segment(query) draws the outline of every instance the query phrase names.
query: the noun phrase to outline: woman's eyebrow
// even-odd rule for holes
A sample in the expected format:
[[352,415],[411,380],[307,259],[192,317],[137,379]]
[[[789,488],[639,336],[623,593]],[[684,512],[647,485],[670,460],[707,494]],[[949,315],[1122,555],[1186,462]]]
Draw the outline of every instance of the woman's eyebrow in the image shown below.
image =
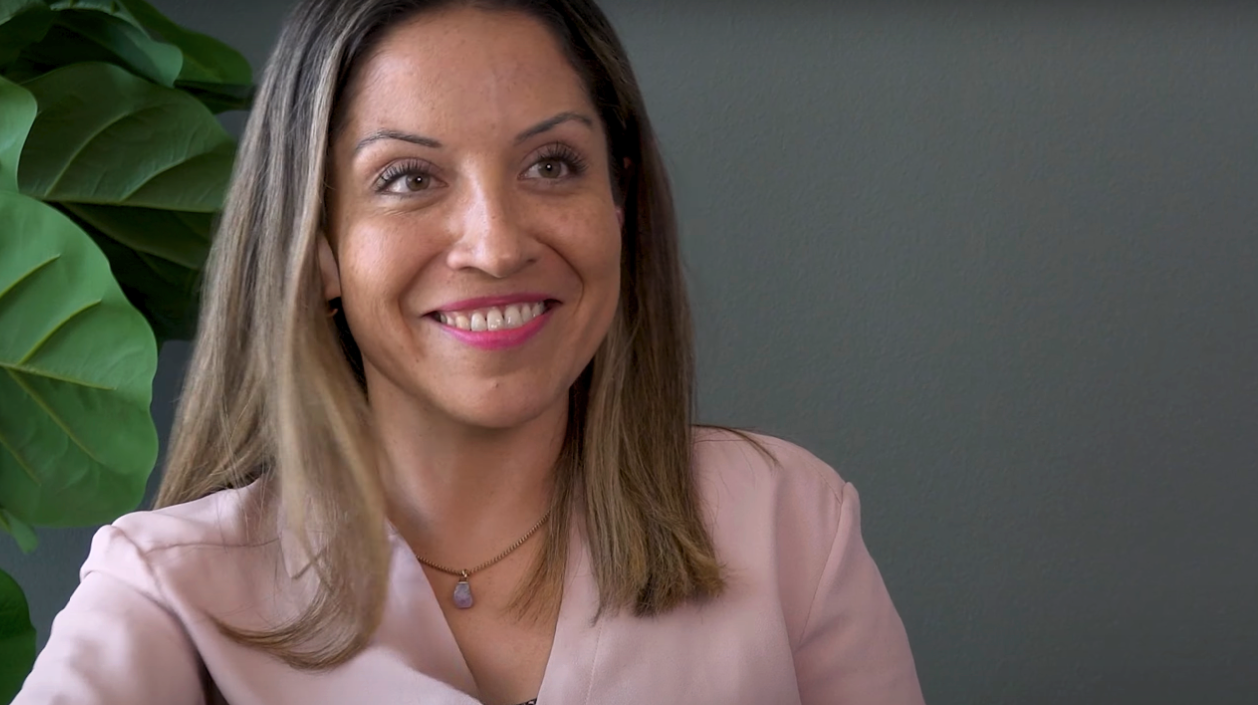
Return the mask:
[[[443,148],[442,142],[432,138],[416,134],[390,129],[382,129],[371,133],[359,141],[352,152],[356,154],[369,145],[375,142],[385,140],[397,140],[435,149]],[[592,129],[594,125],[593,119],[583,114],[572,112],[562,112],[535,125],[523,131],[515,138],[514,143],[517,145],[533,137],[546,132],[566,122],[577,121]]]
[[388,139],[408,142],[422,146],[438,149],[444,146],[437,140],[419,135],[389,129],[381,129],[368,135],[358,142],[354,148],[353,153],[356,154],[372,143]]
[[515,144],[517,145],[535,136],[546,132],[567,121],[577,121],[582,123],[593,130],[594,122],[590,117],[579,113],[571,112],[562,112],[523,131],[515,139]]

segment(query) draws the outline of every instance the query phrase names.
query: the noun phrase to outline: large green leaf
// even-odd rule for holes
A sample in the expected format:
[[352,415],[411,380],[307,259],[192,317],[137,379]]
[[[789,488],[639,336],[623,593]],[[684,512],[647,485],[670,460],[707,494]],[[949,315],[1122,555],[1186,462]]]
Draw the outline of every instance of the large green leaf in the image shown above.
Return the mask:
[[212,112],[216,114],[232,110],[248,110],[252,105],[254,90],[253,85],[215,84],[204,84],[180,80],[176,85],[200,101]]
[[36,632],[30,620],[27,602],[21,589],[11,576],[0,569],[0,703],[9,703],[20,689],[34,662],[36,654]]
[[35,98],[31,93],[20,86],[0,76],[0,191],[18,191],[18,168],[21,152],[37,110]]
[[6,23],[16,16],[36,8],[48,9],[48,4],[46,0],[0,0],[0,24]]
[[203,267],[209,252],[213,214],[174,211],[129,207],[65,203],[66,210],[126,247],[188,269],[199,270]]
[[143,77],[164,86],[173,86],[181,71],[183,60],[182,52],[176,47],[153,39],[142,29],[116,16],[98,11],[70,10],[57,13],[53,27],[42,40],[29,46],[24,52],[25,57],[38,64],[50,68],[88,61],[104,61],[118,64]]
[[23,155],[39,155],[22,161],[18,179],[23,192],[40,200],[121,205],[211,213],[221,207],[235,152],[234,142],[204,105],[182,91],[152,84],[108,63],[85,63],[62,68],[23,84],[37,99],[40,110],[26,143]]
[[[20,83],[67,64],[97,61],[118,64],[161,85],[180,87],[205,104],[213,112],[249,108],[253,96],[252,69],[242,54],[223,42],[175,24],[144,0],[54,2],[55,13],[42,0],[0,0],[0,68]],[[3,24],[6,11],[18,16],[8,27]]]
[[183,54],[179,48],[153,38],[126,8],[117,3],[94,3],[90,2],[54,3],[59,12],[54,12],[41,2],[42,12],[29,11],[20,17],[31,16],[23,24],[34,24],[34,28],[45,30],[36,37],[22,36],[26,40],[6,53],[0,48],[0,65],[8,64],[21,55],[21,60],[11,68],[11,73],[23,80],[66,65],[94,61],[116,63],[141,76],[162,85],[173,86],[182,70]]
[[113,277],[105,256],[73,222],[52,207],[19,194],[0,193],[0,331],[0,465],[0,496],[7,511],[24,522],[39,525],[70,526],[107,522],[138,505],[157,454],[157,437],[149,409],[156,358],[156,343],[147,322],[127,301]]
[[171,339],[190,340],[194,333],[199,300],[200,273],[208,254],[213,214],[122,207],[64,203],[59,206],[96,241],[110,262],[112,270],[127,297],[147,318],[160,344]]
[[52,24],[54,15],[42,0],[0,0],[0,70],[13,62],[25,47],[42,39]]
[[124,5],[117,0],[51,0],[53,1],[43,0],[55,11],[78,10],[92,10],[108,14],[119,18],[139,29],[143,29],[142,25],[130,12]]
[[199,305],[200,272],[183,268],[160,259],[122,247],[113,240],[90,228],[84,228],[110,260],[110,264],[127,298],[145,317],[152,328],[159,346],[170,340],[191,340],[195,335]]
[[0,505],[0,528],[10,534],[24,553],[31,553],[39,542],[33,527],[14,516]]
[[246,87],[252,85],[252,69],[243,55],[223,42],[208,36],[182,27],[167,18],[145,0],[119,0],[147,30],[182,50],[184,57],[183,67],[178,77],[181,82],[195,83],[204,87],[216,84]]

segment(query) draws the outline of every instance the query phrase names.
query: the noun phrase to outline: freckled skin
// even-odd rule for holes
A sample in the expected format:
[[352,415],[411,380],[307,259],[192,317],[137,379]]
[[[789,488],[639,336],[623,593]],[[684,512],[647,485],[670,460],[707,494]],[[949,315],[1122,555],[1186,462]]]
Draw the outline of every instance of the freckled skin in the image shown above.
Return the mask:
[[[330,174],[328,242],[335,257],[321,257],[326,296],[341,296],[348,322],[362,354],[373,408],[405,407],[439,427],[506,429],[565,414],[568,389],[605,337],[618,302],[621,216],[612,196],[605,133],[583,84],[545,27],[519,14],[463,9],[422,16],[393,30],[363,65],[357,85],[351,86],[346,124],[333,143]],[[458,299],[536,291],[559,301],[540,333],[519,347],[497,351],[478,350],[454,339],[428,314]],[[363,138],[383,130],[418,135],[441,142],[440,148],[381,138],[355,150]],[[518,134],[563,112],[586,116],[591,123],[575,118],[517,143]],[[387,184],[381,177],[404,171]]]

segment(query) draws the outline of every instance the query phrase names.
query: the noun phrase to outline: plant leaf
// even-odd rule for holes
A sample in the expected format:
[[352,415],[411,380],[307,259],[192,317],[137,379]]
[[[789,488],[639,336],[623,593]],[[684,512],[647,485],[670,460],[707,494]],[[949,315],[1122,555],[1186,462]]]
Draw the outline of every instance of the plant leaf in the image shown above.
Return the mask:
[[130,250],[93,230],[86,230],[109,259],[112,268],[127,299],[142,313],[149,323],[159,346],[170,340],[191,340],[195,335],[200,300],[199,296],[200,272],[183,268],[160,259]]
[[200,274],[208,253],[213,214],[66,203],[57,205],[93,238],[109,260],[112,270],[128,299],[149,321],[160,344],[172,339],[190,340],[195,332],[199,301]]
[[54,15],[42,0],[0,0],[0,70],[14,61],[25,47],[42,39],[53,23]]
[[157,436],[150,413],[151,387],[157,363],[154,335],[142,316],[126,300],[99,249],[73,222],[50,206],[20,194],[0,193],[0,331],[0,465],[0,495],[8,512],[29,524],[59,526],[105,523],[138,506],[157,454]]
[[34,8],[48,8],[48,4],[46,0],[0,0],[0,25],[7,22],[18,15],[28,11]]
[[27,524],[0,507],[0,528],[11,534],[14,538],[23,552],[29,554],[34,550],[39,540],[32,527]]
[[176,83],[176,87],[181,88],[204,104],[213,113],[219,113],[230,110],[247,110],[252,106],[254,87],[250,85],[241,86],[225,84],[204,84],[180,80]]
[[108,14],[119,18],[132,25],[137,29],[143,29],[142,25],[130,12],[126,7],[116,0],[54,0],[50,2],[44,0],[52,10],[58,11],[75,10],[92,10]]
[[28,605],[21,588],[11,576],[0,569],[0,702],[8,703],[16,696],[33,665],[36,654],[36,632],[30,620]]
[[34,96],[24,88],[0,76],[0,191],[18,191],[18,169],[21,152],[31,126],[36,116],[37,106]]
[[22,159],[18,180],[23,193],[45,201],[109,204],[212,213],[221,207],[235,152],[234,142],[205,106],[182,91],[155,85],[108,63],[85,63],[61,68],[23,84],[37,99],[40,110],[22,153],[39,157]]
[[164,86],[173,86],[182,69],[183,54],[177,47],[150,38],[144,30],[112,14],[95,11],[70,10],[57,13],[54,26],[43,40],[29,47],[25,53],[31,59],[50,68],[81,62],[101,60],[116,63],[147,79]]
[[117,3],[78,3],[54,3],[59,12],[44,11],[51,18],[52,26],[44,36],[21,51],[19,60],[11,70],[25,79],[57,68],[75,63],[101,61],[118,64],[141,76],[165,86],[173,86],[182,68],[183,54],[178,48],[152,38],[127,10]]
[[158,10],[145,0],[119,0],[147,30],[182,50],[184,58],[183,67],[178,77],[180,81],[211,85],[222,84],[247,87],[252,84],[252,69],[243,55],[223,42],[203,34],[182,27],[161,14]]
[[185,212],[129,207],[66,203],[65,209],[79,219],[132,250],[159,258],[188,269],[199,270],[203,267],[209,252],[213,214]]

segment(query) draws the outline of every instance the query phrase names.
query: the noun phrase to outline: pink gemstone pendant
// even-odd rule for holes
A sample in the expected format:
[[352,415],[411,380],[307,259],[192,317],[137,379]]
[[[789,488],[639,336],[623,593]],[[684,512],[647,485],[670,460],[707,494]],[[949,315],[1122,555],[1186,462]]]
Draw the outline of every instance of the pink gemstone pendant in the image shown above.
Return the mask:
[[455,587],[453,593],[452,599],[455,606],[460,609],[468,609],[473,606],[474,601],[468,580],[465,574]]

